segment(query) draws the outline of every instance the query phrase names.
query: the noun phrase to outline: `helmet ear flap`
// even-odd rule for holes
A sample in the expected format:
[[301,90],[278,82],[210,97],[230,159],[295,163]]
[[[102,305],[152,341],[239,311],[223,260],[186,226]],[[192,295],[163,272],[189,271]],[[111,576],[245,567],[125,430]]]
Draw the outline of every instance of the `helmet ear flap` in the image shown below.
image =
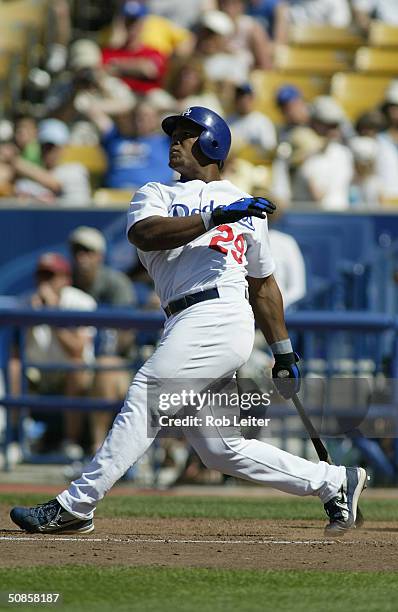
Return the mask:
[[220,146],[218,140],[214,136],[210,130],[205,129],[199,136],[199,144],[202,151],[206,156],[213,160],[218,160],[220,152]]

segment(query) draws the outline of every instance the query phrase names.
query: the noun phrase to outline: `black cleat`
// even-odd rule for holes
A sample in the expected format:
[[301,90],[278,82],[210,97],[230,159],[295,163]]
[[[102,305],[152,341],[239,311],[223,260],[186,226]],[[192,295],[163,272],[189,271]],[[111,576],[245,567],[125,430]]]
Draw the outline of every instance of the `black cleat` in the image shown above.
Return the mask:
[[77,533],[84,534],[91,533],[94,529],[94,524],[93,519],[81,519],[74,516],[64,509],[56,499],[54,499],[32,508],[18,507],[14,507],[10,513],[11,520],[22,529],[30,533]]
[[[367,474],[363,468],[346,468],[347,476],[337,496],[324,505],[325,510],[330,520],[328,525],[325,528],[325,535],[339,535],[356,526],[358,501],[362,491],[366,488]],[[359,516],[358,526],[362,526],[363,520],[362,515]]]

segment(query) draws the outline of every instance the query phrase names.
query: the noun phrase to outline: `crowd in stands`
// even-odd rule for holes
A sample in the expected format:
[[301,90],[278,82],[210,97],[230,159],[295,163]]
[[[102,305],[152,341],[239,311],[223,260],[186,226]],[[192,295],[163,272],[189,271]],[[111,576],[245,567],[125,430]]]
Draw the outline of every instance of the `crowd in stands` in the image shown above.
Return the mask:
[[[170,183],[178,179],[168,165],[169,138],[159,129],[163,117],[195,105],[211,108],[226,119],[234,137],[231,153],[223,168],[223,176],[248,193],[273,197],[280,213],[303,205],[326,211],[375,210],[398,203],[398,1],[390,0],[90,0],[80,3],[67,0],[0,0],[0,198],[18,203],[76,207],[117,202],[125,209],[133,192],[147,181]],[[60,253],[44,253],[37,262],[34,293],[28,297],[30,305],[89,310],[99,305],[136,306],[158,310],[159,304],[145,273],[138,264],[129,277],[104,265],[106,246],[105,238],[95,227],[77,227],[69,237],[70,256],[67,261]],[[30,331],[26,350],[35,362],[55,360],[71,364],[96,363],[95,373],[76,368],[58,376],[31,371],[30,390],[38,394],[54,390],[65,395],[99,397],[115,401],[123,399],[131,376],[124,366],[137,356],[137,347],[147,344],[152,347],[156,339],[108,329],[94,335],[90,328],[67,330],[39,326]],[[2,56],[15,60],[15,50],[8,51],[1,39],[2,10],[11,5],[40,5],[45,16],[39,26],[35,21],[37,54],[28,46],[16,56],[23,69],[22,88],[2,86]],[[288,309],[306,293],[305,263],[295,240],[271,227],[270,238],[277,265],[276,275]],[[396,56],[392,64],[381,64],[366,72],[362,67],[363,48],[373,50],[373,25],[381,23],[395,31],[395,42],[379,48]],[[70,458],[81,458],[84,416],[65,413],[62,438],[63,449]],[[109,426],[110,414],[97,412],[91,421],[88,452],[96,450]],[[20,389],[21,366],[16,344],[10,370],[13,393]],[[340,76],[347,78],[342,94],[337,85]],[[362,78],[360,87],[350,86],[350,78]],[[19,14],[20,28],[25,28],[23,15]],[[8,71],[4,82],[13,82]]]
[[[292,37],[293,28],[336,28],[358,37],[355,49],[347,49],[343,43],[319,42],[310,49],[313,56],[328,46],[347,58],[350,74],[358,70],[352,55],[359,45],[369,47],[369,32],[375,21],[398,27],[398,10],[395,0],[188,0],[183,3],[176,0],[132,0],[107,3],[108,24],[84,22],[85,29],[79,29],[79,10],[66,0],[51,3],[53,34],[46,33],[47,45],[37,66],[32,67],[16,105],[5,109],[0,125],[0,195],[26,201],[83,206],[93,199],[98,188],[133,191],[142,184],[151,180],[169,183],[177,178],[168,167],[168,138],[159,130],[162,117],[171,112],[179,112],[191,105],[207,106],[225,117],[233,132],[233,150],[224,175],[248,191],[272,195],[284,209],[304,201],[321,210],[374,209],[398,200],[398,86],[398,68],[366,75],[370,94],[374,79],[383,74],[384,86],[375,105],[370,95],[368,105],[361,99],[361,112],[345,105],[334,92],[330,79],[309,65],[308,69],[280,64],[281,50],[303,50],[308,41],[295,46]],[[104,9],[104,2],[90,1],[92,13]],[[267,85],[267,79],[278,76],[279,85]],[[317,83],[311,95],[304,81]],[[36,0],[14,0],[0,3],[9,5]]]

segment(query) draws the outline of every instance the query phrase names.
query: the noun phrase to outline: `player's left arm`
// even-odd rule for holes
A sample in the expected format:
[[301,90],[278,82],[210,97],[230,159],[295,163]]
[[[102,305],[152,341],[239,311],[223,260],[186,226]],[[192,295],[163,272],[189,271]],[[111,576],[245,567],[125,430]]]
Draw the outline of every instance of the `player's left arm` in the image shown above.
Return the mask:
[[273,274],[263,278],[247,277],[249,288],[249,298],[254,314],[257,325],[261,330],[274,355],[275,363],[272,372],[273,377],[278,390],[285,398],[290,398],[300,390],[300,371],[298,365],[298,356],[294,353],[285,323],[282,296]]

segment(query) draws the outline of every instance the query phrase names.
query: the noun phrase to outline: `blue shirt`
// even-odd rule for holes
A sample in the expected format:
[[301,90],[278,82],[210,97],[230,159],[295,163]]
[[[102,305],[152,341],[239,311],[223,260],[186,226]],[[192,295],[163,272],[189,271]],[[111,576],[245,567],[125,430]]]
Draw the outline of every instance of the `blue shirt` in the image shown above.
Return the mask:
[[106,153],[108,161],[108,168],[103,185],[109,188],[115,188],[126,189],[139,187],[151,181],[167,184],[172,183],[173,171],[168,165],[169,159],[169,137],[159,134],[155,134],[139,137],[126,137],[120,134],[116,125],[102,137],[102,145]]
[[276,7],[280,4],[282,0],[262,0],[258,3],[250,3],[248,13],[252,16],[257,18],[264,26],[270,36],[273,37],[273,33],[275,17],[275,11]]

